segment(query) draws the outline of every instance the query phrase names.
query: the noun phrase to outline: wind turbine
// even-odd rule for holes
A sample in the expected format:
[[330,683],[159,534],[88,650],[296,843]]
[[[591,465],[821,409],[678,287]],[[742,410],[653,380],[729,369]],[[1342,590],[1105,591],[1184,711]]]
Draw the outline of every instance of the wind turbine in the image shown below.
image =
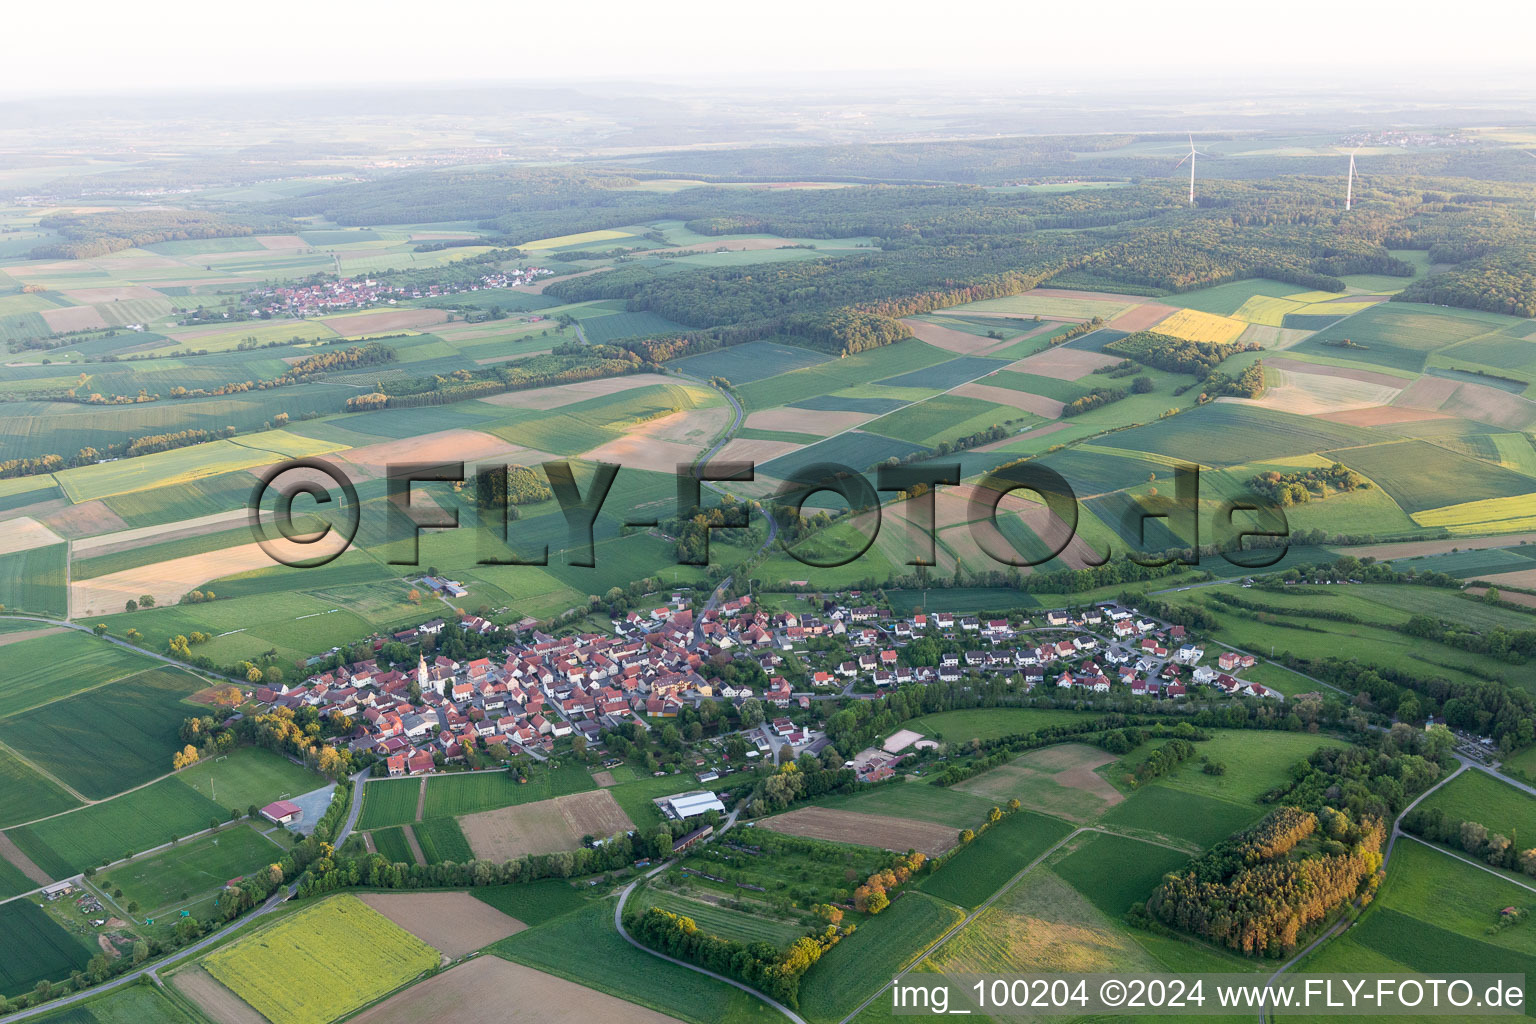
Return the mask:
[[1175,166],[1175,170],[1187,160],[1190,164],[1189,204],[1194,205],[1196,201],[1195,196],[1195,160],[1197,152],[1190,134],[1188,137],[1190,146],[1189,153]]
[[1355,153],[1358,152],[1358,147],[1350,152],[1349,171],[1346,198],[1346,212],[1352,209],[1352,192],[1353,182],[1355,175]]

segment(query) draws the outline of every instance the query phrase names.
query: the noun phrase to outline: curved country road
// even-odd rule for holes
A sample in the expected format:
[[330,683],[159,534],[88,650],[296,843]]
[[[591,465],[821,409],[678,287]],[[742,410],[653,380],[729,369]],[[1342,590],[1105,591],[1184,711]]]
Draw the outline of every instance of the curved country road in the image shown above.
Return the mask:
[[791,1009],[759,991],[743,983],[686,961],[666,955],[641,943],[630,935],[624,927],[622,917],[626,902],[637,885],[668,867],[671,862],[665,862],[631,882],[622,890],[614,912],[614,924],[617,931],[628,943],[646,953],[668,962],[725,983],[762,1001],[776,1009],[795,1024],[808,1024],[803,1018]]
[[[138,968],[106,983],[8,1015],[7,1021],[19,1020],[51,1012],[74,1003],[89,999],[126,985],[135,984],[141,976],[148,976],[157,985],[163,985],[158,976],[158,971],[185,959],[222,940],[274,910],[293,896],[296,891],[296,884],[278,890],[257,908],[207,936],[155,963]],[[365,770],[351,777],[353,784],[352,806],[347,821],[334,839],[334,845],[339,847],[349,835],[360,813]]]
[[[1385,871],[1398,838],[1402,833],[1401,822],[1418,804],[1434,792],[1460,775],[1472,765],[1466,760],[1458,756],[1460,763],[1457,769],[1440,780],[1413,800],[1394,820],[1380,868]],[[1266,981],[1266,991],[1285,973],[1319,947],[1348,928],[1354,922],[1350,917],[1344,916],[1277,969]],[[1259,1019],[1262,1024],[1270,1019],[1269,1006],[1261,1004]]]

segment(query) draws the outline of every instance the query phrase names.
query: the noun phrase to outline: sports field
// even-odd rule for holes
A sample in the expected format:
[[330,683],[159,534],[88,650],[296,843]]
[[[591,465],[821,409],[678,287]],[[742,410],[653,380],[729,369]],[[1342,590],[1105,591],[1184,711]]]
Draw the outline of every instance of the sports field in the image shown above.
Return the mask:
[[114,868],[98,876],[97,883],[108,891],[121,887],[124,896],[117,901],[125,907],[128,901],[136,901],[141,909],[139,916],[152,918],[165,916],[214,892],[236,879],[264,869],[281,858],[286,850],[250,825],[240,824]]
[[280,754],[257,747],[240,747],[223,757],[203,761],[179,773],[177,779],[226,808],[243,812],[252,805],[259,807],[276,800],[300,795],[325,786],[329,780]]

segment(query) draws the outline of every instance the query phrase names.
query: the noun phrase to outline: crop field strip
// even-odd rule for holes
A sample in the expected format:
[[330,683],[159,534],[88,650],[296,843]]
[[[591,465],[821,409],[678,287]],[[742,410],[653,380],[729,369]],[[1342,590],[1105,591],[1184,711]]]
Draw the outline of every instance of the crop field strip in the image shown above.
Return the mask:
[[85,945],[69,934],[36,905],[27,900],[13,900],[0,905],[0,935],[6,936],[6,957],[0,957],[0,995],[14,997],[30,991],[39,981],[63,979],[73,970],[83,970],[92,955]]
[[185,703],[185,697],[207,686],[205,681],[179,669],[161,668],[145,670],[86,692],[68,696],[0,720],[0,741],[91,799],[102,799],[165,774],[183,719],[200,711],[199,707]]
[[226,810],[172,776],[119,797],[27,825],[7,830],[4,835],[53,878],[65,878],[96,866],[147,850],[208,828],[211,821],[223,822],[229,818]]
[[350,895],[331,897],[246,935],[206,956],[202,964],[214,976],[274,1024],[321,1024],[361,1007],[437,965],[438,952]]

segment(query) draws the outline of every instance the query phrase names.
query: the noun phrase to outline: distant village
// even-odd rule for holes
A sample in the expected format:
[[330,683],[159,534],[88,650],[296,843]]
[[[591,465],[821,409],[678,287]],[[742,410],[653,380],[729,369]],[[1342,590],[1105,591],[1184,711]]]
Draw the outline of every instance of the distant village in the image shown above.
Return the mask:
[[544,277],[552,276],[555,272],[538,266],[519,269],[495,269],[469,282],[426,285],[392,285],[370,278],[340,278],[333,281],[305,284],[288,284],[255,290],[247,294],[248,302],[257,315],[305,317],[346,310],[370,308],[381,305],[393,305],[402,300],[428,299],[466,292],[508,289],[528,285]]
[[[1043,686],[1083,694],[1122,694],[1180,701],[1198,686],[1209,694],[1283,700],[1279,692],[1237,675],[1255,664],[1254,656],[1226,650],[1208,661],[1206,649],[1185,639],[1185,630],[1110,603],[1075,613],[1047,610],[1037,623],[935,612],[899,617],[871,605],[817,601],[814,613],[763,610],[745,596],[722,601],[696,614],[680,592],[658,608],[630,612],[613,622],[613,632],[550,636],[526,622],[514,626],[517,638],[494,655],[461,662],[437,653],[420,653],[414,669],[389,668],[369,659],[313,675],[298,684],[256,687],[258,704],[342,714],[354,727],[339,743],[383,759],[390,776],[429,774],[493,743],[543,761],[567,738],[598,744],[601,732],[635,721],[645,727],[706,701],[761,702],[765,720],[744,730],[749,758],[771,756],[783,761],[827,746],[826,736],[814,728],[813,702],[836,698],[867,699],[906,683],[954,683],[991,676],[1023,695]],[[373,641],[375,652],[390,640],[413,645],[453,630],[486,637],[499,627],[477,615],[465,615],[451,622],[442,617]],[[710,677],[721,658],[754,660],[769,682],[756,690]],[[901,649],[923,635],[945,638],[964,652],[942,654],[937,665],[904,665]],[[864,751],[849,762],[866,782],[889,777],[901,755],[889,749]],[[704,784],[720,776],[710,770],[698,776]],[[787,655],[804,670],[787,669]]]

